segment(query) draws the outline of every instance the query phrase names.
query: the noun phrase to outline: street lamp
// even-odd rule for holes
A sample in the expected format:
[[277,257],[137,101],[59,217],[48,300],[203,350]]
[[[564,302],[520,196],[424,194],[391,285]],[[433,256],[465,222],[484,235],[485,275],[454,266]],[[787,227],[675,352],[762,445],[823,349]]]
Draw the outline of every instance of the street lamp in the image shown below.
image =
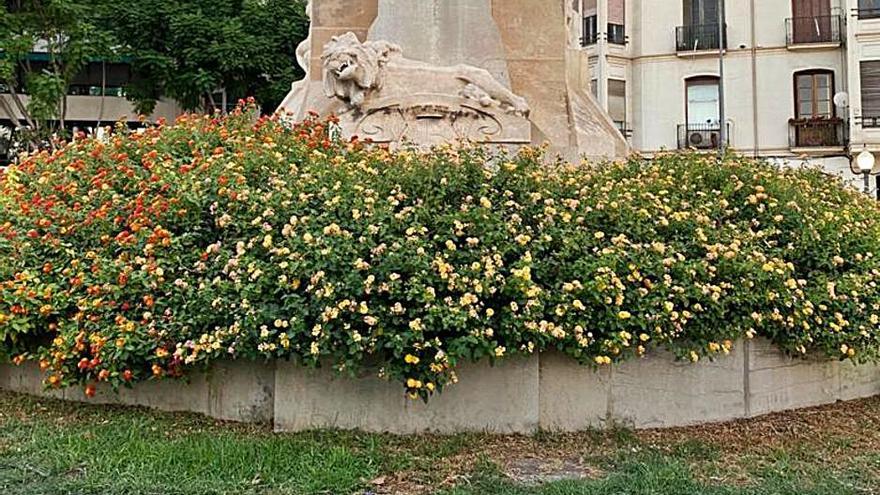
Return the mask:
[[874,167],[876,160],[874,154],[866,149],[864,149],[856,158],[857,167],[864,177],[864,191],[866,194],[870,193],[870,174]]

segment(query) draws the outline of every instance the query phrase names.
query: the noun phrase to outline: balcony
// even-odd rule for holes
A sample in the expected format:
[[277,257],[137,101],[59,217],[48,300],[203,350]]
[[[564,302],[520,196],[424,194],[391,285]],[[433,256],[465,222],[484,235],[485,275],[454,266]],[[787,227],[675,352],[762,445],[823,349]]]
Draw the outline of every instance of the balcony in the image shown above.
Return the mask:
[[[682,124],[678,125],[678,149],[696,149],[700,150],[717,149],[721,141],[721,129],[720,124]],[[729,137],[730,129],[729,123],[727,129]]]
[[875,19],[880,18],[880,8],[872,7],[860,7],[855,9],[857,13],[858,19]]
[[846,142],[844,120],[839,118],[817,118],[813,119],[793,119],[789,120],[790,134],[790,146],[793,150],[800,149],[805,151],[829,148],[841,148],[845,146]]
[[[678,26],[676,29],[676,50],[679,54],[689,52],[696,52],[714,50],[720,49],[720,35],[718,23],[715,24],[707,24]],[[724,27],[724,48],[727,48],[727,43],[726,24]]]
[[785,20],[786,27],[786,44],[789,49],[806,48],[821,46],[840,46],[844,38],[844,20],[842,16],[836,15],[822,16],[789,18]]
[[862,115],[864,116],[855,117],[855,122],[863,128],[869,128],[873,129],[880,128],[880,116],[866,116]]

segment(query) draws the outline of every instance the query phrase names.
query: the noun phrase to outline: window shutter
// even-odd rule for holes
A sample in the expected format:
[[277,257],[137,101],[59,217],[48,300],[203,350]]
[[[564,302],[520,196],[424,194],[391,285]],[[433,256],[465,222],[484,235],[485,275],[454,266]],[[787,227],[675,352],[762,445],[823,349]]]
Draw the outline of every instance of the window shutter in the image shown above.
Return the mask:
[[610,79],[608,81],[608,111],[613,121],[618,122],[626,122],[626,81]]
[[608,0],[608,23],[612,24],[623,25],[625,24],[625,0]]
[[862,115],[868,117],[880,117],[880,61],[863,61],[861,64],[861,95]]
[[584,9],[583,16],[586,17],[597,15],[597,0],[584,0]]

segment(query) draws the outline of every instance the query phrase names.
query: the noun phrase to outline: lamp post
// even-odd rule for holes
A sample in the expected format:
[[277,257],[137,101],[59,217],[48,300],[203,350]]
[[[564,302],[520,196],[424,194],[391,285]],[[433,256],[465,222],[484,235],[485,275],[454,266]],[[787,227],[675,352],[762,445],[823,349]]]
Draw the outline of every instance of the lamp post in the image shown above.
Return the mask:
[[863,174],[864,180],[864,194],[870,194],[870,174],[874,167],[876,160],[874,154],[865,149],[857,156],[856,161],[859,171]]

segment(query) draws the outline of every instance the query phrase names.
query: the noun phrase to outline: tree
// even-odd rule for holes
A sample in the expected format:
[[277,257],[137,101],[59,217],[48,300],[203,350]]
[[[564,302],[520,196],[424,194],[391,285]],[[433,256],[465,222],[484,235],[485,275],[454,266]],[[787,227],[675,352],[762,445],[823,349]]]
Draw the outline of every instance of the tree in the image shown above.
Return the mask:
[[25,125],[32,131],[29,140],[36,142],[64,128],[67,108],[67,94],[73,77],[83,69],[90,60],[107,58],[109,51],[108,36],[93,23],[86,2],[75,0],[7,0],[5,8],[0,15],[0,81],[9,93],[9,98],[0,98],[0,107],[18,126]]
[[102,25],[114,33],[122,51],[132,59],[133,79],[126,93],[141,113],[150,113],[161,96],[175,99],[188,111],[218,106],[212,95],[223,88],[232,99],[255,95],[267,111],[272,110],[283,98],[291,82],[303,76],[295,61],[295,47],[307,35],[308,21],[304,11],[304,1],[298,0],[101,0],[99,9]]

